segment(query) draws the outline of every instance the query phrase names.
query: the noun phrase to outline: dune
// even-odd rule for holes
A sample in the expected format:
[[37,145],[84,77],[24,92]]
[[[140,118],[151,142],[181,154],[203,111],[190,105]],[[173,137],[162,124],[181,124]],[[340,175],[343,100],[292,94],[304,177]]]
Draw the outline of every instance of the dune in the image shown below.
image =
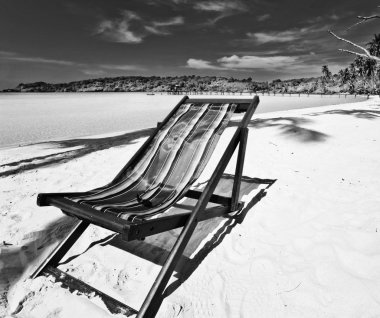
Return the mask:
[[[371,317],[380,316],[380,98],[373,97],[362,102],[258,114],[250,123],[242,196],[245,206],[244,216],[239,218],[219,218],[203,222],[199,225],[170,282],[157,317]],[[39,144],[0,150],[0,316],[49,318],[98,317],[112,317],[100,298],[73,294],[48,278],[27,279],[31,272],[72,227],[74,221],[53,207],[37,208],[36,197],[38,192],[82,191],[103,185],[110,181],[145,140],[148,132],[144,131],[135,134],[87,138]],[[133,307],[138,309],[161,267],[170,246],[178,234],[178,229],[153,236],[143,241],[125,243],[108,231],[91,226],[63,260],[60,268]],[[267,195],[255,204],[250,204],[254,194],[265,187]],[[209,164],[215,164],[226,142],[223,138]],[[231,163],[225,173],[225,185],[235,168]],[[199,183],[207,180],[210,170],[206,170]],[[235,127],[229,127],[224,138],[228,138]],[[271,181],[269,187],[263,180]]]

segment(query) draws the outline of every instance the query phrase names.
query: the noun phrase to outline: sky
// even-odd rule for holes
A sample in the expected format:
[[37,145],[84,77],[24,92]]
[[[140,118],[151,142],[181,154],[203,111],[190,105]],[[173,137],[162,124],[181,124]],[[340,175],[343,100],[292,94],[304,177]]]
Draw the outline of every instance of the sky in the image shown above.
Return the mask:
[[379,11],[377,0],[230,0],[137,0],[0,0],[0,89],[15,87],[20,83],[40,81],[58,83],[93,78],[136,75],[149,76],[208,75],[243,78],[251,77],[258,81],[320,76],[321,66],[327,64],[334,73],[346,66],[354,57],[338,52],[338,48],[350,48],[327,33],[329,29],[364,46],[380,28],[378,20],[369,21],[351,29],[346,29],[355,23],[357,14],[367,16]]

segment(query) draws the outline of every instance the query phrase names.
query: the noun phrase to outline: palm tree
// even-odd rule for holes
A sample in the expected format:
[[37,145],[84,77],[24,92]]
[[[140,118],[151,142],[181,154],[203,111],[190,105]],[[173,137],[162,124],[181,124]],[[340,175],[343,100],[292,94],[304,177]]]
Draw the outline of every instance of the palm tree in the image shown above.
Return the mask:
[[338,74],[341,80],[341,83],[344,84],[348,82],[351,78],[351,76],[350,72],[348,68],[343,69],[345,70],[341,69],[338,73]]
[[[380,34],[374,34],[374,38],[369,42],[367,44],[367,48],[370,53],[375,56],[380,57]],[[380,77],[380,63],[372,63],[371,66],[371,73],[372,77],[373,85],[376,86],[376,77],[379,81]]]
[[370,54],[375,56],[380,57],[380,33],[378,34],[374,34],[374,38],[369,42],[367,44],[367,48],[370,53]]
[[326,85],[328,81],[328,79],[330,79],[332,74],[331,73],[329,70],[327,65],[323,65],[322,68],[322,86],[325,93],[326,91]]
[[365,58],[364,65],[364,72],[367,77],[370,77],[374,75],[376,67],[376,62],[374,60],[366,59]]
[[375,90],[376,86],[376,73],[378,72],[377,67],[377,62],[371,59],[366,59],[365,58],[363,67],[364,75],[367,77],[368,81],[368,85],[373,89],[371,90]]
[[323,79],[330,79],[332,74],[331,73],[327,65],[323,65],[322,68]]
[[360,76],[362,76],[364,75],[364,71],[365,59],[363,57],[359,56],[357,56],[354,61],[355,66],[357,70],[357,74]]
[[355,63],[351,63],[349,66],[349,70],[351,77],[351,79],[355,79],[357,74],[357,69],[356,71]]

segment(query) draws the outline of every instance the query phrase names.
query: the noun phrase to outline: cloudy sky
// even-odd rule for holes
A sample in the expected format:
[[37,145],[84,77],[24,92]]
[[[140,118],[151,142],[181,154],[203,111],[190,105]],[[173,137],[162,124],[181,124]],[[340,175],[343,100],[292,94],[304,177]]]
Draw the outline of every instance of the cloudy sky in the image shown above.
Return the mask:
[[326,30],[331,29],[358,43],[365,44],[379,28],[378,21],[372,21],[346,31],[347,27],[356,22],[355,15],[367,15],[376,12],[377,0],[233,0],[229,1],[219,0],[138,0],[0,0],[0,89],[12,87],[21,82],[43,81],[56,83],[98,77],[129,75],[179,75],[188,74],[232,76],[242,78],[251,77],[256,80],[284,79],[319,75],[322,64],[328,64],[334,72],[346,64],[353,58],[337,51],[343,44],[331,37]]

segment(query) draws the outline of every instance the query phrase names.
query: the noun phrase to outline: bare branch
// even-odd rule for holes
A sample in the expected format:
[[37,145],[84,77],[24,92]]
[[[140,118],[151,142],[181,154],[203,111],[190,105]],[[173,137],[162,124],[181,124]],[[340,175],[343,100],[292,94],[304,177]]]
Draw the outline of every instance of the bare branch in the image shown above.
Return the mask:
[[358,19],[360,19],[360,21],[352,25],[346,29],[346,31],[352,28],[365,22],[369,20],[376,19],[380,19],[380,15],[374,15],[370,16],[357,16]]
[[332,35],[339,40],[343,41],[359,49],[364,51],[367,56],[371,56],[370,55],[369,51],[364,48],[353,42],[348,40],[341,37],[340,37],[330,30],[328,32]]
[[380,58],[375,56],[371,55],[369,51],[363,47],[353,42],[348,40],[341,37],[340,37],[330,30],[328,32],[332,35],[339,40],[347,43],[351,45],[364,52],[364,54],[362,53],[354,53],[356,52],[340,49],[340,51],[346,52],[348,53],[366,57],[375,60],[376,62],[380,62]]
[[338,49],[339,51],[355,55],[360,56],[366,58],[367,58],[367,55],[360,53],[344,49]]
[[357,18],[365,21],[373,19],[380,19],[380,15],[373,15],[371,16],[366,17],[364,16],[357,16]]

